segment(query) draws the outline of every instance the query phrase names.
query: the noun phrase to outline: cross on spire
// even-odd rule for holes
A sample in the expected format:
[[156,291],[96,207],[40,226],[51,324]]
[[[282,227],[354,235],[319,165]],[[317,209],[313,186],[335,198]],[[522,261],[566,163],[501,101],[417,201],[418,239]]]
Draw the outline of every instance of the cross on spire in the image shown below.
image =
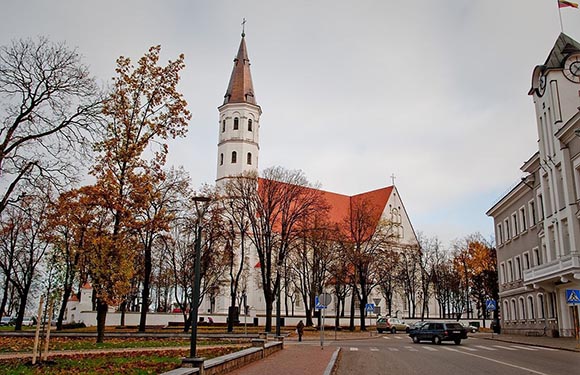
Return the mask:
[[392,181],[392,185],[394,186],[395,185],[395,181],[396,177],[394,173],[390,176],[390,177]]
[[241,36],[244,37],[245,37],[245,28],[246,20],[247,19],[243,18],[243,22],[241,23],[242,27],[242,32]]

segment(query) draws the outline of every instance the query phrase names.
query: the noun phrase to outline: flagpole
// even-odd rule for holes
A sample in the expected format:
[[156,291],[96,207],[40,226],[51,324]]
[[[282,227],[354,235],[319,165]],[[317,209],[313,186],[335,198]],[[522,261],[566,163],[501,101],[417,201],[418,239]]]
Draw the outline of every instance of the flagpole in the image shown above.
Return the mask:
[[558,6],[559,16],[560,23],[561,29],[561,33],[563,33],[563,25],[561,11],[560,4],[558,0],[556,0],[557,6]]

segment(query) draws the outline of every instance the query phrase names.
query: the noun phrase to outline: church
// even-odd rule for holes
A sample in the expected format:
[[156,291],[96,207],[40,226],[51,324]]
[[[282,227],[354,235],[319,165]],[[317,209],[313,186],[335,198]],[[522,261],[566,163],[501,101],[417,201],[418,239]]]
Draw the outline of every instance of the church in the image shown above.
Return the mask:
[[[252,172],[258,175],[260,143],[260,135],[262,109],[258,103],[253,84],[245,36],[243,32],[223,102],[219,108],[216,187],[223,187],[231,178]],[[417,237],[393,180],[393,185],[351,196],[324,191],[319,191],[329,206],[329,216],[332,223],[341,224],[348,213],[354,199],[363,199],[370,201],[378,211],[375,219],[386,218],[397,225],[397,240],[401,247],[418,245]],[[248,281],[246,300],[250,315],[255,318],[262,316],[265,312],[264,295],[258,282],[259,262],[255,251],[250,251],[248,263],[250,265]],[[227,314],[230,301],[228,295],[218,295],[203,301],[200,310],[200,314]],[[400,316],[407,316],[408,311],[403,299],[396,296],[397,304],[391,308]],[[303,302],[298,297],[292,309],[296,316],[304,316]],[[371,296],[375,301],[382,300],[379,304],[383,312],[388,311],[377,287]],[[326,315],[335,315],[334,302],[326,310]],[[350,316],[350,311],[345,311],[345,317]],[[282,295],[281,300],[289,297]],[[438,311],[435,307],[432,311]]]

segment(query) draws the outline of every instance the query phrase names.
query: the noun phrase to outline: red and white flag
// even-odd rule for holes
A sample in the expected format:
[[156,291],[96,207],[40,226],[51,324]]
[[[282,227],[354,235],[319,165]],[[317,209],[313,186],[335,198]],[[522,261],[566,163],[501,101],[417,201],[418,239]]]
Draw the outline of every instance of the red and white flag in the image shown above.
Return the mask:
[[562,0],[558,0],[558,4],[559,8],[570,7],[577,8],[579,7],[578,3],[575,3],[570,1]]

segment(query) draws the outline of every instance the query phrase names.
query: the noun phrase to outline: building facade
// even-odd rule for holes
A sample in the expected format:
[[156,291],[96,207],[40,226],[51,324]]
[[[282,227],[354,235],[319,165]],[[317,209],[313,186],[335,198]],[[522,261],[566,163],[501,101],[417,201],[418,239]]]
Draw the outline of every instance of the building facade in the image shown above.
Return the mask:
[[499,275],[501,323],[504,332],[527,334],[533,332],[556,336],[573,336],[578,327],[577,307],[567,302],[566,290],[580,290],[580,51],[580,44],[562,32],[543,65],[536,66],[532,74],[532,84],[529,93],[535,104],[538,138],[538,151],[520,168],[525,175],[519,183],[486,213],[494,219]]

